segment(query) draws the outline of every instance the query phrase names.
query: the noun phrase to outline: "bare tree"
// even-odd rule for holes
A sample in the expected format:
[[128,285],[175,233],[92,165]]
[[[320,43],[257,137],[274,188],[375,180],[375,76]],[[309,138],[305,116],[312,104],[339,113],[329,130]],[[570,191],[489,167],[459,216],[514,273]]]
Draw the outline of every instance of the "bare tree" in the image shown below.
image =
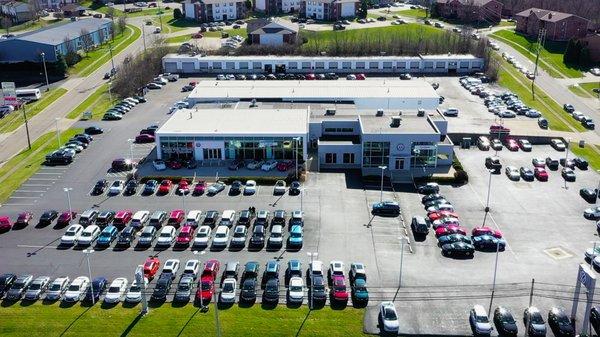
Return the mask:
[[33,20],[38,20],[40,16],[41,6],[40,7],[40,2],[37,0],[33,0],[27,2],[29,12],[32,19]]
[[125,16],[121,16],[118,18],[117,25],[119,29],[119,34],[121,34],[124,32],[127,25],[127,20]]
[[88,30],[84,28],[80,30],[80,36],[81,44],[82,48],[81,49],[86,53],[92,50],[94,46],[94,42],[92,37]]
[[0,23],[1,27],[6,30],[6,34],[8,34],[10,33],[10,29],[13,25],[13,24],[12,20],[8,17],[3,16],[2,18],[1,16]]
[[64,58],[68,66],[71,66],[77,63],[80,59],[79,55],[73,41],[68,38],[70,37],[65,37],[63,41],[63,43],[65,47],[66,53],[64,56]]

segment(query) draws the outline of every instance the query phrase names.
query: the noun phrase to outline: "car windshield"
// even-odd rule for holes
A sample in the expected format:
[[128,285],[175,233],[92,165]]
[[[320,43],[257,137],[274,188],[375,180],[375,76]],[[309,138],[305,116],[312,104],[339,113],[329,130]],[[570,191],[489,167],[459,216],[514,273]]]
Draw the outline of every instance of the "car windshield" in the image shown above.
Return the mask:
[[181,291],[188,291],[190,288],[189,284],[185,283],[178,285],[178,290]]
[[171,233],[169,232],[164,232],[159,236],[164,237],[168,238],[171,237]]
[[92,235],[91,232],[83,232],[82,235],[82,237],[90,237]]
[[32,283],[30,287],[29,286],[29,290],[37,290],[41,289],[41,284],[37,283]]
[[108,238],[112,235],[108,232],[102,232],[100,236],[100,237],[104,238]]
[[274,232],[276,233],[272,233],[271,236],[273,238],[278,238],[282,237],[282,234],[280,233]]
[[167,286],[166,283],[167,282],[158,282],[157,286],[156,287],[157,290],[165,290]]
[[111,287],[108,290],[109,293],[116,293],[120,292],[120,288],[115,286]]
[[390,309],[391,308],[386,308],[384,312],[384,316],[386,320],[397,320],[397,316],[394,310]]
[[215,237],[218,238],[224,238],[227,236],[223,233],[217,233]]
[[70,291],[79,291],[80,288],[79,285],[70,285],[68,289]]
[[201,288],[203,291],[207,291],[211,289],[211,287],[212,283],[210,282],[205,282],[207,281],[203,282],[202,281]]
[[488,317],[484,316],[476,316],[475,318],[478,323],[487,323],[489,322]]
[[292,232],[290,235],[290,237],[295,238],[300,238],[301,236],[301,234],[297,232]]
[[66,236],[74,236],[76,232],[77,231],[72,230],[70,230],[66,232]]
[[233,284],[231,283],[226,283],[223,288],[223,292],[233,292],[234,290]]
[[236,232],[234,235],[234,237],[239,238],[243,237],[246,235],[242,232]]
[[558,315],[556,318],[556,320],[559,325],[570,326],[571,324],[571,323],[569,319],[566,315]]
[[140,292],[141,290],[140,286],[136,285],[135,285],[131,286],[131,287],[129,291],[132,292]]
[[538,312],[536,312],[531,314],[531,323],[534,324],[544,324],[544,321],[540,313]]
[[323,291],[325,290],[324,285],[313,285],[313,289],[316,291]]
[[53,283],[50,287],[49,290],[52,291],[57,291],[61,289],[61,285],[57,283]]

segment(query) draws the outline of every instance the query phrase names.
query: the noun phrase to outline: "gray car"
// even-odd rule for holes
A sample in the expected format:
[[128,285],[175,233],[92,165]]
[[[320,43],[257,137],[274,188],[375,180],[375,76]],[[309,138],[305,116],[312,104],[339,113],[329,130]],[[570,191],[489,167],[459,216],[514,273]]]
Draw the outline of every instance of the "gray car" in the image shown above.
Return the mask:
[[6,299],[16,301],[20,299],[26,291],[33,280],[33,275],[20,275],[16,280],[8,291],[6,295]]
[[70,282],[69,277],[59,277],[54,280],[50,285],[47,290],[45,299],[49,301],[56,301],[60,299],[68,287]]
[[192,293],[194,282],[193,278],[190,276],[183,276],[180,280],[173,300],[176,302],[188,302]]
[[538,336],[545,336],[547,331],[545,322],[540,312],[537,307],[531,306],[524,311],[523,321],[528,335],[533,337]]
[[33,280],[25,293],[24,298],[25,300],[34,301],[39,299],[42,293],[46,291],[49,285],[50,281],[50,277],[46,276],[41,276]]
[[156,237],[158,231],[157,231],[156,227],[149,225],[150,226],[145,226],[140,235],[138,240],[137,245],[141,247],[147,247],[151,246],[153,242]]

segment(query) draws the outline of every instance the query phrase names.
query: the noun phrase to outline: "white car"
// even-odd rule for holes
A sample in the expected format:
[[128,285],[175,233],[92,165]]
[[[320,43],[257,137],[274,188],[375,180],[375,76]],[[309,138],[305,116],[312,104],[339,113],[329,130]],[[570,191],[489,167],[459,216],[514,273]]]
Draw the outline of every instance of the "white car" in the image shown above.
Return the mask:
[[218,74],[216,77],[217,80],[226,80],[226,79],[225,75],[221,74]]
[[277,161],[273,160],[268,160],[261,166],[261,170],[264,171],[270,171],[274,169],[277,165]]
[[158,171],[162,171],[166,170],[166,165],[164,161],[160,160],[154,160],[153,163],[154,168]]
[[440,204],[432,206],[427,208],[427,212],[445,211],[448,212],[455,212],[454,206],[448,203],[447,203],[445,204]]
[[224,190],[226,185],[223,182],[219,181],[215,183],[214,183],[209,186],[207,190],[207,194],[212,195],[214,195]]
[[541,157],[537,157],[532,159],[532,163],[534,167],[545,167],[546,163],[545,159]]
[[84,276],[81,276],[74,279],[67,289],[63,296],[63,300],[66,302],[76,302],[80,300],[84,295],[90,283],[89,278]]
[[67,230],[63,236],[61,238],[61,242],[59,242],[63,245],[76,245],[78,241],[80,236],[83,232],[84,230],[83,226],[82,226],[78,224],[74,224],[70,226],[69,226]]
[[136,105],[140,103],[141,102],[137,99],[133,97],[128,97],[124,99],[123,100],[123,101],[128,102],[134,105]]
[[473,334],[477,336],[490,335],[492,331],[492,327],[490,322],[486,311],[483,306],[479,305],[474,305],[470,312],[469,320]]
[[210,238],[211,232],[211,227],[207,225],[202,225],[204,226],[201,226],[196,234],[193,242],[193,246],[198,247],[198,246],[202,247],[206,247]]
[[281,247],[283,244],[283,229],[282,225],[272,225],[270,235],[268,239],[267,243],[269,247]]
[[162,229],[157,240],[157,246],[170,246],[174,241],[176,237],[176,231],[175,227],[171,226],[166,226],[162,228]]
[[508,110],[499,111],[497,115],[502,118],[516,118],[516,116],[517,116],[515,112]]
[[260,168],[263,164],[265,162],[261,161],[251,160],[246,166],[246,168],[250,170],[254,170]]
[[234,246],[241,247],[245,246],[247,237],[247,228],[243,225],[237,225],[234,230],[231,241],[231,246]]
[[295,277],[290,278],[287,296],[289,302],[294,303],[302,303],[304,298],[304,283],[302,278],[297,276],[293,276]]
[[459,113],[459,110],[456,108],[448,108],[442,113],[446,116],[457,117]]
[[84,229],[79,238],[77,244],[80,246],[88,246],[92,244],[98,237],[101,231],[98,225],[90,225]]
[[344,263],[341,261],[332,261],[330,262],[329,271],[330,275],[339,274],[343,275],[344,271]]
[[600,68],[592,68],[591,70],[590,68],[590,73],[596,76],[600,76]]
[[350,280],[354,280],[358,277],[359,278],[364,278],[366,281],[366,269],[364,264],[360,262],[354,262],[351,264],[350,275],[349,273]]
[[179,101],[175,103],[174,106],[180,109],[185,108],[189,108],[189,102],[183,101]]
[[134,214],[131,221],[131,226],[138,228],[138,229],[142,227],[147,223],[149,219],[150,213],[148,210],[141,210],[134,213]]
[[47,290],[45,299],[49,301],[54,301],[59,300],[67,289],[70,281],[69,277],[59,277],[54,280],[50,285]]
[[243,194],[246,195],[251,195],[255,194],[257,189],[257,185],[256,181],[252,180],[247,180],[245,185],[244,188]]
[[512,166],[507,166],[505,169],[505,173],[507,177],[511,180],[518,181],[520,180],[520,175],[519,171],[516,167]]
[[185,222],[187,224],[189,224],[195,227],[198,225],[202,216],[202,211],[200,210],[192,210],[188,212]]
[[274,188],[274,194],[285,194],[286,190],[286,184],[284,180],[279,180],[275,183]]
[[393,302],[382,302],[380,305],[379,320],[381,324],[382,330],[385,332],[390,332],[397,333],[399,329],[399,322],[397,312],[395,306]]
[[215,235],[213,239],[212,246],[215,247],[224,247],[226,246],[229,239],[229,228],[226,226],[218,226]]
[[191,276],[195,280],[199,272],[200,264],[199,260],[193,259],[187,261],[184,267],[183,274],[184,275],[186,275]]
[[541,113],[538,111],[534,109],[529,109],[525,114],[527,117],[532,118],[537,118],[541,117]]
[[578,111],[573,111],[572,113],[572,117],[578,121],[580,121],[584,118],[584,114],[582,112]]
[[441,226],[445,227],[449,225],[450,224],[458,224],[460,223],[459,219],[452,217],[446,217],[432,221],[432,227],[434,230]]
[[124,295],[127,289],[128,281],[126,278],[116,278],[110,285],[104,298],[104,302],[109,303],[116,303],[120,302]]
[[220,296],[220,301],[223,302],[227,303],[231,303],[235,301],[237,285],[237,283],[236,279],[232,278],[226,278],[223,282],[222,284]]
[[177,259],[168,259],[165,263],[163,267],[161,272],[161,276],[164,275],[170,274],[172,279],[174,279],[179,269],[180,265],[180,261]]
[[120,180],[115,180],[111,185],[109,189],[109,194],[112,195],[116,195],[120,194],[123,190],[124,186],[124,181]]
[[[137,282],[137,280],[134,280],[131,285],[125,296],[125,302],[134,303],[139,303],[142,299],[142,288]],[[148,282],[148,278],[144,278],[145,285],[147,286]]]
[[558,151],[564,151],[566,150],[566,146],[564,142],[559,139],[551,139],[551,146]]
[[600,206],[597,207],[585,209],[583,214],[586,219],[595,220],[600,220]]
[[79,145],[72,143],[70,144],[65,144],[67,145],[63,146],[63,149],[69,149],[73,150],[77,153],[80,153],[83,149],[83,147]]
[[523,151],[531,151],[532,149],[532,144],[526,139],[519,139],[518,141],[519,145]]

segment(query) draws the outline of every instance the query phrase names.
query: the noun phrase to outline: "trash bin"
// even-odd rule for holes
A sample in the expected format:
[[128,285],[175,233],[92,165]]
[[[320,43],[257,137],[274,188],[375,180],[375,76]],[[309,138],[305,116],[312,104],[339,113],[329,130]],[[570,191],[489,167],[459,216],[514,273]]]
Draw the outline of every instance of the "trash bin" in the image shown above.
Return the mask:
[[471,138],[467,137],[463,137],[461,141],[461,148],[466,149],[470,149],[471,145]]

